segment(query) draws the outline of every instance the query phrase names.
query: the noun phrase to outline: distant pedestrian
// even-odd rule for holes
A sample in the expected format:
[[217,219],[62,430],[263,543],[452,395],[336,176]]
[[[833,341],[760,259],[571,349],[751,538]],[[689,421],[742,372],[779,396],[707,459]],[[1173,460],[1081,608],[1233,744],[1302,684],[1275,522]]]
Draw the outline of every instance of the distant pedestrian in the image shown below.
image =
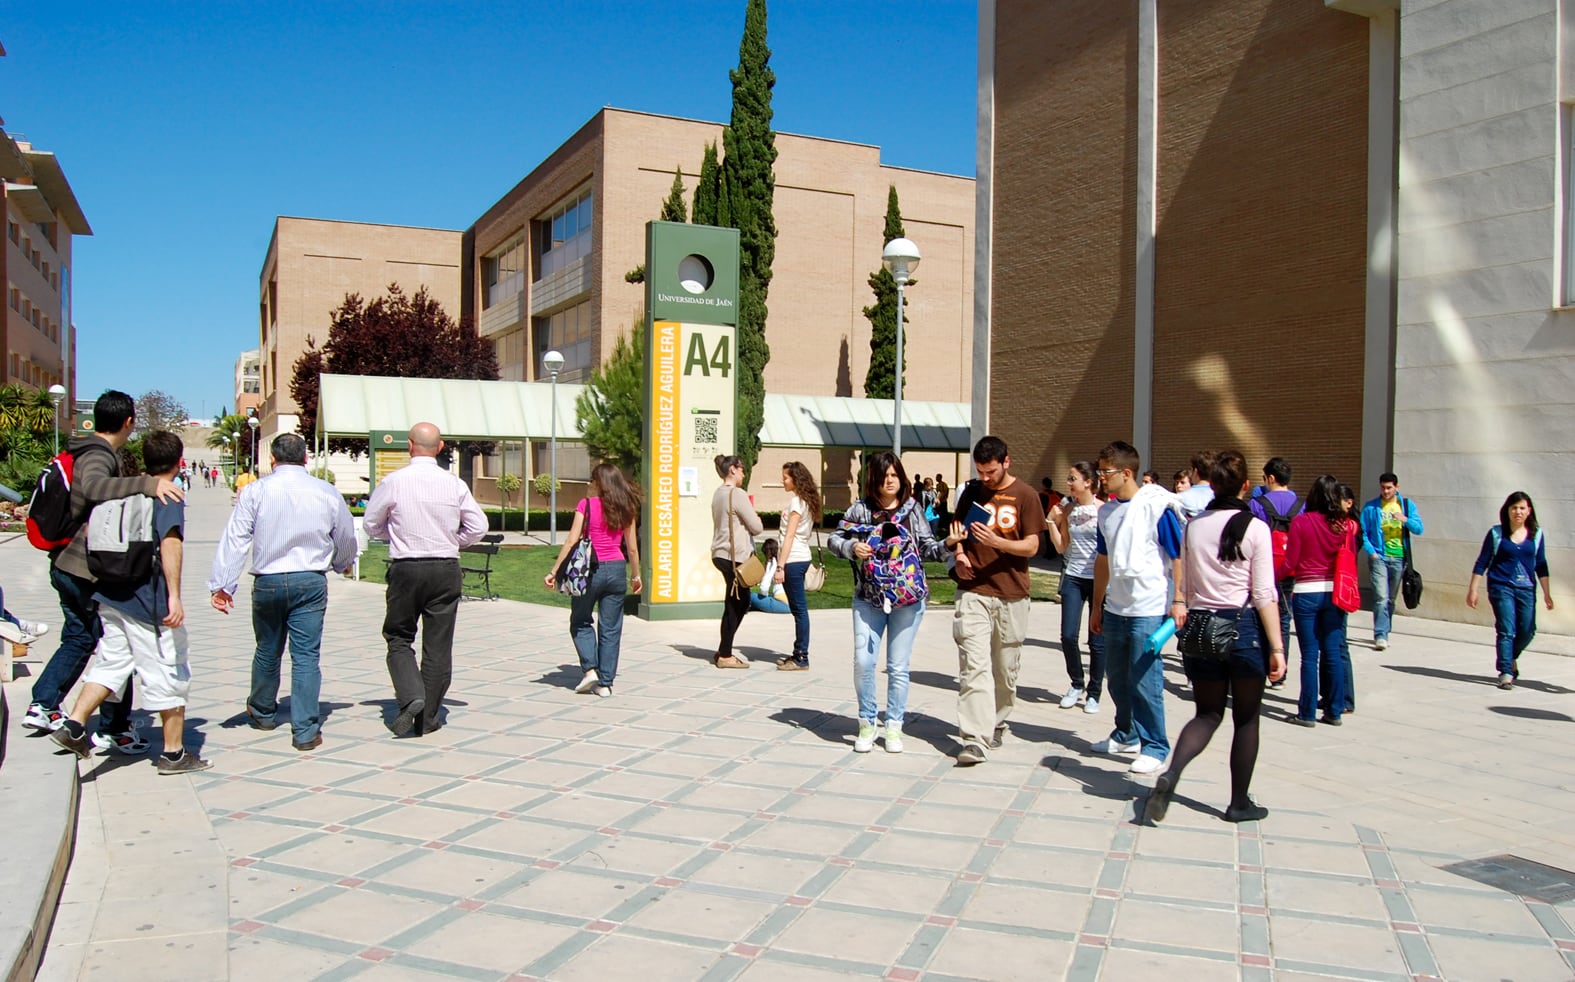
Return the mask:
[[1423,524],[1415,503],[1401,495],[1398,477],[1391,471],[1379,476],[1380,495],[1364,504],[1361,514],[1361,545],[1368,553],[1370,580],[1375,594],[1373,632],[1375,650],[1388,648],[1396,599],[1399,594],[1406,561],[1409,536],[1423,534]]
[[1190,489],[1192,484],[1189,470],[1178,470],[1173,474],[1172,481],[1172,492],[1178,495]]
[[1546,609],[1554,610],[1543,533],[1538,524],[1532,500],[1524,491],[1518,491],[1509,495],[1500,510],[1498,524],[1488,531],[1473,569],[1466,596],[1467,605],[1474,610],[1478,604],[1480,586],[1485,576],[1489,601],[1495,615],[1497,685],[1502,689],[1511,689],[1519,677],[1518,660],[1536,634],[1536,585],[1540,583]]
[[1204,511],[1215,496],[1209,482],[1209,475],[1216,457],[1215,451],[1206,449],[1195,452],[1190,459],[1189,486],[1184,490],[1178,490],[1179,503],[1184,518],[1189,521]]
[[1144,485],[1161,483],[1161,476],[1159,472],[1151,469],[1143,472],[1141,482]]
[[575,688],[576,693],[594,692],[598,697],[611,697],[618,667],[625,599],[631,588],[636,595],[642,590],[636,521],[641,499],[640,490],[631,485],[617,466],[603,461],[592,470],[587,496],[577,504],[570,532],[544,582],[548,589],[557,589],[557,573],[582,538],[589,538],[596,564],[583,594],[571,598],[570,632],[583,676]]
[[1356,522],[1349,516],[1338,492],[1338,481],[1328,474],[1318,477],[1308,493],[1305,510],[1292,521],[1285,557],[1285,572],[1295,580],[1292,601],[1301,664],[1297,724],[1313,727],[1320,704],[1320,672],[1328,681],[1329,690],[1323,693],[1324,723],[1340,726],[1346,703],[1347,658],[1346,648],[1347,614],[1334,600],[1334,575],[1341,549],[1355,549]]
[[802,671],[809,669],[810,626],[805,585],[805,578],[812,562],[811,536],[821,520],[822,510],[821,494],[808,468],[801,462],[793,461],[784,465],[782,472],[783,487],[791,495],[784,511],[779,550],[782,560],[774,574],[775,581],[783,585],[794,620],[794,638],[792,654],[777,658],[776,665],[779,670]]
[[[1253,513],[1269,526],[1274,554],[1274,568],[1279,590],[1278,601],[1281,637],[1288,644],[1291,622],[1291,596],[1292,580],[1284,573],[1284,553],[1289,534],[1290,523],[1305,507],[1305,501],[1290,488],[1292,473],[1291,465],[1285,458],[1276,456],[1265,462],[1262,472],[1263,486],[1248,502]],[[1279,680],[1270,680],[1270,688],[1276,688],[1283,685],[1283,677]]]
[[763,531],[763,525],[747,495],[741,489],[746,474],[741,458],[734,455],[717,455],[713,461],[723,483],[713,495],[712,510],[714,532],[711,547],[713,564],[724,580],[723,610],[718,647],[713,659],[714,666],[720,669],[746,669],[749,663],[733,651],[734,638],[744,616],[750,609],[749,593],[752,587],[738,582],[738,571],[754,554],[754,537]]
[[322,745],[319,697],[321,685],[320,653],[327,602],[327,571],[351,572],[358,552],[353,522],[343,498],[332,486],[306,472],[307,444],[297,433],[283,433],[271,443],[271,474],[242,488],[218,546],[207,584],[214,609],[228,615],[249,555],[253,577],[252,622],[256,643],[245,711],[253,729],[275,729],[282,655],[288,640],[291,662],[290,706],[293,748],[305,752]]
[[[387,649],[386,660],[398,707],[391,729],[400,737],[418,726],[420,735],[429,735],[443,726],[442,701],[452,681],[452,648],[463,579],[459,561],[460,550],[479,541],[488,528],[487,518],[463,481],[437,465],[445,444],[436,425],[422,421],[408,431],[409,463],[380,480],[364,513],[363,528],[369,538],[388,541],[390,560],[383,635]],[[413,646],[419,624],[423,652],[418,665]]]
[[1082,627],[1085,608],[1091,606],[1094,593],[1094,573],[1098,534],[1097,517],[1102,503],[1094,495],[1096,465],[1087,461],[1077,461],[1070,466],[1067,477],[1070,496],[1051,510],[1048,529],[1051,544],[1065,559],[1059,590],[1061,601],[1061,643],[1070,685],[1060,702],[1061,709],[1070,709],[1082,702],[1085,713],[1098,713],[1105,675],[1103,634],[1090,632],[1088,637],[1089,657],[1088,673],[1085,678],[1078,641]]

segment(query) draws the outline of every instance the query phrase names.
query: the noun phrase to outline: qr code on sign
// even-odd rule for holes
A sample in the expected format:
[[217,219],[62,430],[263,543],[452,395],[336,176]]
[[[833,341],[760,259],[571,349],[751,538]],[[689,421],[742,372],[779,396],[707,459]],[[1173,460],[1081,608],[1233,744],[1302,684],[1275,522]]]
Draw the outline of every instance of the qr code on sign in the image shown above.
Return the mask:
[[696,415],[694,419],[694,443],[701,445],[715,445],[718,441],[718,429],[719,417],[710,415]]

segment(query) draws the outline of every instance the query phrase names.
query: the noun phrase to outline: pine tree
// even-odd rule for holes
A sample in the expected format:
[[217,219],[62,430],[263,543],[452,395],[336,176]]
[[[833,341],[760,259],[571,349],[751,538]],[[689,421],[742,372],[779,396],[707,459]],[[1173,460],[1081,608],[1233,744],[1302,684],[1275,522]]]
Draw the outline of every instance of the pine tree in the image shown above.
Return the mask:
[[584,444],[592,457],[616,464],[635,482],[640,481],[644,430],[644,311],[636,316],[631,332],[619,337],[609,358],[594,371],[576,402],[576,416]]
[[[865,383],[865,395],[869,398],[892,399],[895,394],[896,346],[897,325],[896,312],[897,285],[891,274],[883,265],[867,280],[875,295],[875,305],[863,308],[863,314],[871,323],[871,355]],[[896,189],[894,185],[889,190],[882,245],[896,238],[905,237]],[[917,281],[910,278],[907,288],[914,286]],[[909,320],[904,312],[904,325]]]
[[688,221],[684,196],[683,171],[678,167],[668,196],[662,206],[660,217],[661,221],[682,223]]
[[765,0],[748,0],[738,68],[729,73],[734,92],[730,120],[723,133],[722,193],[719,197],[718,224],[735,226],[740,232],[740,273],[737,339],[738,390],[736,425],[738,452],[749,470],[759,457],[765,391],[763,374],[771,356],[765,334],[776,231],[773,213],[775,151],[771,101],[775,78],[769,66],[770,50],[767,44],[767,12]]
[[716,142],[706,144],[702,163],[694,194],[692,213],[693,224],[718,226],[717,215],[720,172]]

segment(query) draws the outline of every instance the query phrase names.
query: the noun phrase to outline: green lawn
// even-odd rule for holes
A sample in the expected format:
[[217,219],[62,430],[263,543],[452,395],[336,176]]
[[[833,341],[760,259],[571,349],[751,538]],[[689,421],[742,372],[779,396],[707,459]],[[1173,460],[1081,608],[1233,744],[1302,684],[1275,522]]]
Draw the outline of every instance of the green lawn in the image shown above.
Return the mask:
[[[491,588],[503,598],[568,608],[570,598],[545,587],[542,582],[559,550],[548,546],[504,547],[492,560]],[[828,555],[826,584],[822,591],[808,595],[810,609],[851,608],[854,576],[848,563]],[[943,564],[926,564],[931,593],[930,604],[951,604],[955,596],[955,585],[947,576]],[[362,578],[374,582],[385,582],[387,546],[374,541],[362,558]],[[1032,600],[1047,601],[1055,596],[1058,580],[1054,575],[1035,571],[1032,575]],[[465,566],[485,557],[466,555]],[[467,577],[467,588],[475,590],[476,577]]]

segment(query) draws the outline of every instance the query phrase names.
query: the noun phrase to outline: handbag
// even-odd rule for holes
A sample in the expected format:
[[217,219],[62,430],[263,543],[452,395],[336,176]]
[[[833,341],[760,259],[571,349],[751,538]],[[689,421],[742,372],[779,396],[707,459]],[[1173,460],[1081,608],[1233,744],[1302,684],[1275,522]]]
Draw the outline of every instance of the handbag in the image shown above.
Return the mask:
[[1357,576],[1356,556],[1349,537],[1342,538],[1342,545],[1336,554],[1333,575],[1333,601],[1337,607],[1349,613],[1359,610],[1361,605],[1360,589]]
[[590,510],[587,505],[585,526],[582,526],[582,535],[555,575],[555,583],[559,592],[572,597],[584,596],[588,591],[591,577],[599,563],[589,534]]
[[815,530],[816,543],[814,549],[812,563],[805,572],[804,585],[806,592],[818,592],[824,588],[826,576],[826,569],[823,558],[823,551],[820,541],[820,532],[818,526]]
[[[1415,609],[1420,603],[1424,589],[1423,578],[1413,565],[1410,532],[1403,527],[1404,565],[1401,580],[1401,594],[1406,610]],[[1403,510],[1408,503],[1402,499]]]
[[1177,633],[1178,649],[1184,657],[1198,658],[1209,661],[1224,662],[1229,658],[1238,638],[1237,620],[1248,608],[1244,607],[1232,616],[1227,617],[1221,613],[1205,608],[1192,608],[1188,610],[1185,623]]
[[[751,545],[750,556],[744,563],[735,565],[734,580],[734,591],[748,592],[760,583],[764,577],[765,567]],[[736,555],[734,548],[734,528],[736,513],[733,507],[731,490],[729,496],[729,557]]]

